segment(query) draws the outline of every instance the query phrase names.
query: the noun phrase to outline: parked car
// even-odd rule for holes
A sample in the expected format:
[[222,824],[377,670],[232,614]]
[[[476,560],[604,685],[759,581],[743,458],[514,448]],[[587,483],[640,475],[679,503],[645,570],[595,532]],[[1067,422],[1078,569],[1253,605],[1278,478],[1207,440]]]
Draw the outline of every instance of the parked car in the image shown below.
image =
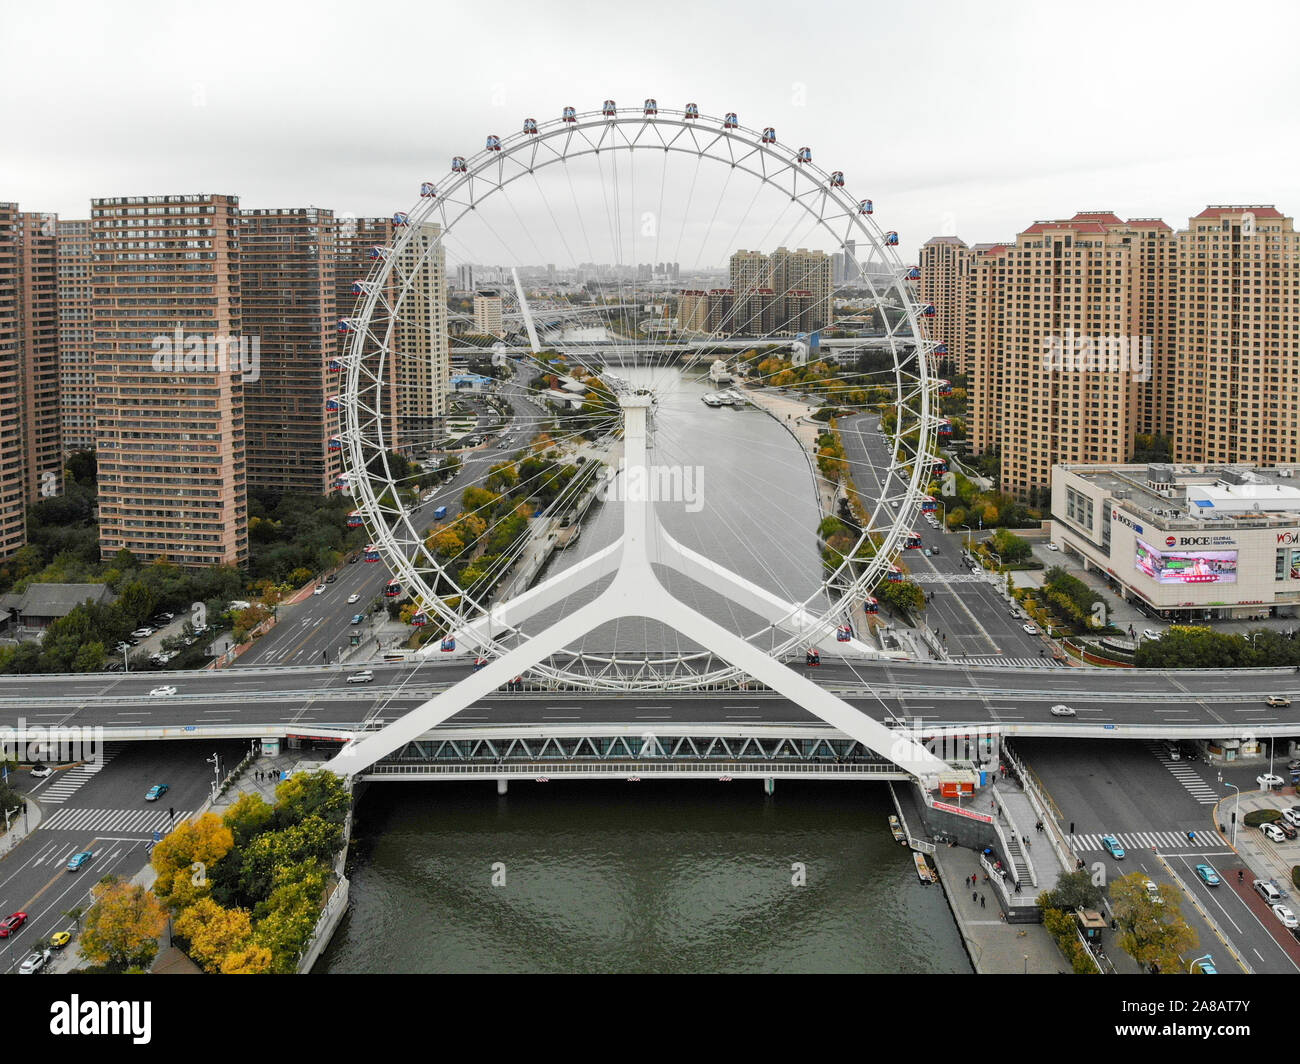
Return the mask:
[[360,672],[349,675],[347,678],[347,683],[368,683],[374,680],[374,673],[368,669]]
[[1289,840],[1295,840],[1300,834],[1294,826],[1285,820],[1280,820],[1273,823],[1283,834]]
[[1149,629],[1144,629],[1142,634],[1144,639],[1159,639],[1162,633],[1161,632],[1147,628]]
[[137,640],[147,638],[155,633],[156,629],[147,626],[134,630],[130,635]]
[[1116,860],[1125,858],[1125,851],[1114,836],[1110,835],[1103,835],[1101,841],[1103,848]]
[[1039,632],[1035,625],[1026,623],[1022,625],[1022,628],[1025,633],[1032,636],[1039,634]]
[[1059,546],[1055,543],[1049,542],[1047,545],[1047,549],[1050,551],[1055,552],[1060,550]]
[[1282,895],[1280,891],[1271,883],[1267,881],[1259,879],[1255,879],[1252,885],[1256,892],[1270,905],[1281,901]]
[[1265,773],[1256,777],[1257,783],[1261,789],[1268,790],[1279,788],[1284,786],[1284,781],[1281,776],[1275,774]]
[[1282,811],[1282,816],[1285,821],[1295,826],[1300,827],[1300,806],[1294,806],[1288,809]]
[[70,941],[72,936],[70,931],[65,931],[67,930],[54,933],[50,939],[50,947],[57,949],[63,949]]
[[1195,870],[1198,876],[1209,886],[1218,886],[1221,881],[1219,876],[1215,869],[1209,864],[1197,864]]
[[1076,711],[1070,706],[1063,704],[1052,705],[1050,711],[1053,716],[1068,717],[1076,716]]
[[161,798],[169,789],[169,785],[165,784],[156,784],[149,789],[145,796],[145,801],[155,801]]
[[32,953],[23,960],[18,970],[18,974],[37,974],[51,958],[51,952],[47,949]]
[[1284,904],[1279,903],[1272,906],[1272,910],[1274,914],[1287,929],[1293,930],[1300,926],[1300,921],[1298,921],[1294,913]]
[[1281,843],[1285,840],[1285,836],[1279,827],[1272,823],[1264,823],[1260,825],[1261,832],[1271,841],[1275,843]]
[[1289,707],[1291,703],[1290,697],[1279,695],[1269,695],[1265,700],[1267,705],[1271,707]]

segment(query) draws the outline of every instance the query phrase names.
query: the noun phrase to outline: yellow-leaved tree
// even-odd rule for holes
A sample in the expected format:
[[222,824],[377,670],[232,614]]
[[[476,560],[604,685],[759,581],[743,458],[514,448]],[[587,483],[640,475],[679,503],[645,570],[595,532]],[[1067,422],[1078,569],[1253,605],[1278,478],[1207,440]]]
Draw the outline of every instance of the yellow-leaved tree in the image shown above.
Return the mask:
[[156,896],[144,887],[109,875],[91,888],[94,901],[83,920],[80,946],[83,956],[95,963],[116,970],[131,968],[147,968],[157,953],[158,939],[166,927],[166,913]]
[[246,909],[225,909],[208,897],[203,897],[184,910],[175,922],[175,932],[190,941],[189,956],[209,972],[218,972],[227,956],[246,949],[251,945],[252,929],[250,914]]
[[232,849],[234,842],[232,832],[215,813],[207,813],[197,820],[186,820],[154,846],[151,863],[158,875],[153,888],[156,895],[174,912],[187,908],[210,891],[208,871]]

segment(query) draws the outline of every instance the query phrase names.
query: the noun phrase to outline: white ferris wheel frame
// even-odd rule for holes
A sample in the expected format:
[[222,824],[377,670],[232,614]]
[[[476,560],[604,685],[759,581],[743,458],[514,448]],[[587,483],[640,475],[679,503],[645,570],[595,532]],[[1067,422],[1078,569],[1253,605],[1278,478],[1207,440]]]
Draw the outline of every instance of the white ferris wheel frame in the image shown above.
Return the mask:
[[[870,246],[876,260],[888,266],[892,281],[879,289],[870,274],[862,274],[878,304],[882,292],[895,292],[904,311],[894,322],[880,313],[894,366],[896,427],[888,471],[868,522],[851,550],[803,603],[788,603],[669,541],[694,567],[693,576],[706,572],[727,586],[723,591],[769,621],[761,633],[778,633],[784,638],[762,652],[777,658],[801,646],[835,645],[835,620],[893,570],[932,473],[934,445],[941,420],[930,401],[938,382],[929,367],[936,344],[924,336],[922,306],[899,258],[873,216],[859,211],[860,201],[832,182],[830,174],[755,130],[714,117],[664,109],[648,115],[643,108],[623,108],[609,114],[603,109],[536,123],[536,132],[521,131],[499,139],[500,149],[484,149],[435,185],[436,194],[416,201],[392,247],[382,249],[348,324],[352,340],[343,354],[342,445],[351,491],[371,537],[396,579],[426,613],[436,614],[455,636],[458,650],[501,656],[513,649],[507,639],[532,639],[517,626],[558,597],[555,578],[494,607],[459,588],[429,551],[401,500],[387,460],[387,419],[372,397],[391,385],[383,379],[403,299],[458,221],[492,195],[543,168],[604,151],[678,151],[731,166],[785,192],[834,237],[833,223],[842,227],[841,248],[850,239]],[[677,665],[703,655],[696,651],[646,662],[631,677],[621,671],[618,658],[560,647],[554,657],[585,658],[602,666],[597,674],[540,661],[527,671],[553,682],[595,690],[689,689],[729,682],[747,670],[733,664],[700,672],[662,674],[647,665]],[[590,581],[617,568],[618,542],[581,563]],[[405,271],[403,253],[425,224],[439,224],[442,232]],[[429,571],[458,590],[459,603],[450,606],[424,579]],[[880,656],[855,638],[836,649],[864,656]],[[562,573],[569,594],[576,586],[577,568]],[[869,560],[855,557],[868,540],[876,544]],[[366,471],[377,458],[383,473],[372,482]],[[829,608],[808,609],[820,596],[827,596]],[[905,488],[893,490],[903,467]]]

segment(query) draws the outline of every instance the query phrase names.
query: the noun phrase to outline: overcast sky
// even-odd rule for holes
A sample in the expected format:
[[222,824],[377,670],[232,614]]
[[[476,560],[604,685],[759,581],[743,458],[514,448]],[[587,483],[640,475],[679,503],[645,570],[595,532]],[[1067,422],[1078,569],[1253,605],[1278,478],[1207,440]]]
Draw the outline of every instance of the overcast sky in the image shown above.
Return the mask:
[[1300,211],[1299,62],[1300,5],[1293,0],[1217,3],[865,2],[861,0],[618,3],[500,0],[490,4],[372,0],[287,5],[268,0],[200,4],[123,0],[116,3],[9,0],[4,15],[5,58],[0,68],[0,200],[84,218],[90,197],[188,192],[235,193],[245,207],[319,206],[362,215],[409,207],[419,181],[445,174],[450,156],[478,152],[487,132],[514,133],[523,117],[553,118],[565,104],[591,110],[609,96],[625,107],[653,95],[667,108],[695,101],[706,115],[735,110],[747,126],[775,125],[784,145],[811,145],[821,166],[844,170],[853,193],[873,197],[881,223],[900,232],[905,252],[937,233],[956,233],[969,242],[1005,239],[1035,220],[1103,207],[1126,217],[1162,216],[1177,228],[1207,203],[1274,203],[1291,216]]

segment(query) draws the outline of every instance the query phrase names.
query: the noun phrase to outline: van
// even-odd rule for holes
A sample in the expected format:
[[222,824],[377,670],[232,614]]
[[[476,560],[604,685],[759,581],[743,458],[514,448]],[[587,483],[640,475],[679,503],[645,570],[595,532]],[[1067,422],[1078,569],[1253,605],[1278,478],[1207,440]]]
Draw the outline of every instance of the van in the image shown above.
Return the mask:
[[1254,889],[1269,905],[1282,901],[1282,896],[1280,890],[1271,883],[1256,878],[1253,882]]

